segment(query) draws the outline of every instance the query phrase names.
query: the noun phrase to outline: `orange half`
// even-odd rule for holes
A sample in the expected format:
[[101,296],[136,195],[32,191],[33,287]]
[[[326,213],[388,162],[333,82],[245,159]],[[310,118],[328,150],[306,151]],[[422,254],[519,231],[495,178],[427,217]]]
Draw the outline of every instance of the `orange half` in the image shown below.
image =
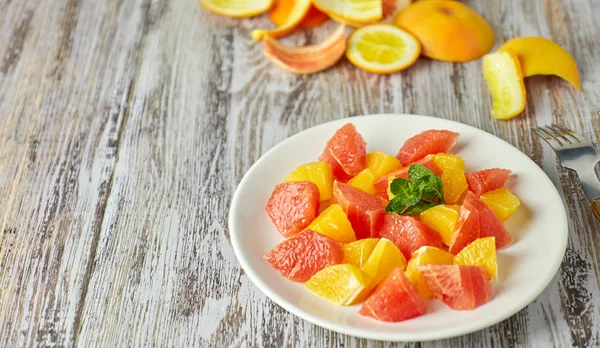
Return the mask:
[[281,25],[278,26],[278,28],[271,30],[256,29],[251,32],[250,36],[256,40],[261,40],[267,35],[274,38],[278,38],[284,36],[296,28],[305,17],[308,13],[311,6],[311,0],[293,0],[293,5],[287,16]]

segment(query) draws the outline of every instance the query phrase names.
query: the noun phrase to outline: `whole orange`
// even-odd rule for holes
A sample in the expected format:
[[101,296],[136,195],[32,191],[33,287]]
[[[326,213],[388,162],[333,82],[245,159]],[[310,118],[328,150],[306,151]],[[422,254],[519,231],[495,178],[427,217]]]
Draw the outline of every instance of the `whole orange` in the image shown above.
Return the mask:
[[434,0],[430,1],[419,1],[412,4],[400,12],[395,19],[395,24],[418,38],[422,45],[422,54],[433,59],[456,62],[463,62],[477,59],[489,51],[494,46],[494,34],[492,28],[486,20],[471,8],[459,2]]

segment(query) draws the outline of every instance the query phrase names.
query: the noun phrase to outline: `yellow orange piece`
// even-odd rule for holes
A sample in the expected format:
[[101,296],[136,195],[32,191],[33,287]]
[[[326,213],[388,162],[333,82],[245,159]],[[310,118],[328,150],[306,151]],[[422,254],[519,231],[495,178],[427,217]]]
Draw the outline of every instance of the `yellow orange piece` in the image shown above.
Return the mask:
[[373,287],[386,277],[391,271],[397,267],[404,269],[406,268],[406,260],[402,253],[390,240],[381,237],[362,269],[368,280],[369,285]]
[[200,0],[200,4],[208,10],[216,14],[232,17],[249,17],[257,15],[267,11],[273,5],[273,0]]
[[446,204],[454,204],[459,202],[461,198],[468,188],[468,184],[465,175],[464,170],[457,167],[450,167],[443,171],[441,178],[443,186],[444,200]]
[[419,266],[425,264],[442,264],[449,265],[453,263],[454,255],[441,249],[429,246],[423,246],[414,252],[409,261],[406,270],[406,275],[409,280],[417,289],[421,297],[426,298],[433,297],[433,293],[427,284],[422,274],[418,269]]
[[366,263],[369,257],[379,241],[379,238],[367,238],[348,243],[343,245],[344,257],[342,263],[352,264],[362,269]]
[[453,154],[441,153],[433,155],[433,161],[439,168],[442,172],[451,167],[459,168],[464,171],[466,169],[464,160],[460,156]]
[[458,213],[458,209],[453,209],[458,206],[438,205],[426,210],[420,214],[421,220],[424,223],[429,227],[440,234],[445,245],[450,245],[450,240],[455,229],[459,214]]
[[336,64],[343,55],[346,49],[346,42],[344,26],[340,26],[331,36],[319,44],[300,47],[292,47],[284,46],[275,39],[267,35],[263,38],[263,52],[268,59],[283,69],[290,72],[298,74],[309,74],[324,70]]
[[304,287],[310,292],[335,304],[343,306],[353,304],[365,288],[366,284],[365,278],[361,270],[354,265],[346,264],[338,264],[321,270],[315,274],[305,283]]
[[370,169],[366,168],[349,181],[348,180],[348,184],[355,187],[360,189],[370,194],[375,194],[375,190],[373,184],[376,178],[372,171]]
[[256,40],[262,40],[266,34],[273,38],[278,38],[284,36],[296,28],[308,13],[311,6],[311,0],[293,0],[293,6],[288,15],[282,24],[275,29],[271,30],[256,29],[251,32],[250,36]]
[[488,22],[470,7],[457,1],[445,1],[434,0],[430,1],[416,1],[403,10],[399,12],[395,19],[395,24],[413,34],[422,43],[422,54],[430,58],[447,61],[462,62],[473,60],[482,56],[494,46],[494,33]]
[[338,204],[332,204],[315,218],[307,228],[314,231],[331,238],[342,243],[348,243],[356,240],[355,234],[351,225],[351,224],[343,210]]
[[333,173],[329,164],[325,162],[311,162],[302,165],[294,169],[282,182],[294,182],[309,181],[313,183],[318,187],[321,201],[325,201],[332,198],[333,184]]
[[331,17],[354,23],[364,23],[373,22],[381,19],[383,15],[382,10],[382,0],[313,0],[314,6]]
[[495,190],[488,192],[479,197],[480,199],[492,209],[495,213],[501,222],[505,222],[516,210],[520,205],[520,200],[511,191],[506,188],[500,188]]
[[537,37],[520,37],[509,40],[498,49],[500,51],[508,51],[514,54],[518,59],[522,68],[524,77],[539,75],[555,75],[567,81],[580,90],[580,82],[578,70],[576,62],[572,55],[562,47],[553,41],[545,38]]
[[[294,0],[278,0],[268,13],[269,17],[276,25],[281,26],[289,16],[295,4]],[[300,28],[313,28],[327,21],[329,18],[328,16],[311,5],[307,13],[297,27]]]
[[495,119],[500,119],[504,120],[513,118],[524,110],[526,101],[526,93],[520,64],[517,58],[510,52],[505,51],[503,52],[497,52],[485,55],[483,59],[483,70],[486,81],[493,98],[492,115]]
[[401,29],[389,24],[372,24],[360,28],[354,31],[349,37],[346,55],[352,64],[364,70],[375,73],[385,74],[392,73],[403,70],[414,63],[417,59],[421,51],[421,47],[419,43],[412,35]]
[[401,168],[401,164],[399,160],[395,157],[378,150],[371,152],[366,155],[366,168],[370,169],[375,176],[376,180],[391,172],[397,170]]
[[497,280],[497,268],[498,270],[495,243],[495,237],[487,237],[485,238],[480,238],[474,241],[461,250],[454,258],[454,264],[459,265],[480,266],[485,268],[489,279],[493,281]]

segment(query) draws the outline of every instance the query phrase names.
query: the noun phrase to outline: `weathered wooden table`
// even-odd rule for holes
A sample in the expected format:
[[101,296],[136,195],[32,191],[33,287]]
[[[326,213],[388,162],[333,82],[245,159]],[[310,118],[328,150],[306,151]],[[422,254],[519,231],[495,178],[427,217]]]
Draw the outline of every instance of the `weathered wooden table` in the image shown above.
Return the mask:
[[[479,61],[457,64],[421,59],[407,71],[389,76],[377,76],[360,71],[345,61],[326,72],[300,78],[283,72],[262,58],[261,45],[248,38],[249,29],[270,23],[265,17],[241,20],[221,18],[203,11],[195,1],[137,0],[0,0],[0,346],[206,346],[325,347],[384,346],[381,342],[361,340],[324,330],[289,314],[260,293],[241,270],[230,244],[226,219],[232,194],[244,173],[265,151],[294,133],[329,120],[370,113],[410,113],[432,115],[473,125],[509,141],[534,159],[549,175],[565,199],[570,222],[569,247],[558,275],[539,298],[515,316],[491,328],[453,340],[421,344],[441,347],[463,344],[472,346],[589,347],[600,346],[600,224],[595,221],[572,175],[558,168],[554,154],[528,131],[530,127],[557,121],[598,142],[600,137],[600,1],[469,1],[495,28],[497,44],[516,36],[538,35],[554,39],[574,54],[580,66],[582,93],[556,77],[527,78],[528,104],[523,115],[509,122],[495,122],[489,116],[490,100]],[[335,25],[331,24],[297,34],[287,40],[297,45],[321,41]]]

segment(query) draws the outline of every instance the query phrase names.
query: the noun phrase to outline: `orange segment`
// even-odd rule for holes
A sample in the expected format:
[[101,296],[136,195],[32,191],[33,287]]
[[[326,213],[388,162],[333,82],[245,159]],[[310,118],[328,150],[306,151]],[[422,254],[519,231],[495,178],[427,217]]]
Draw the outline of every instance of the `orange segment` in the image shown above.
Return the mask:
[[370,169],[377,179],[393,171],[401,168],[400,161],[395,157],[378,150],[366,154],[366,168]]
[[451,167],[459,168],[464,171],[466,169],[464,161],[460,156],[453,154],[441,153],[433,155],[433,161],[439,168],[442,172]]
[[365,279],[360,269],[353,265],[347,264],[340,264],[328,267],[316,273],[305,283],[304,288],[318,296],[338,305],[351,305],[363,291],[366,285]]
[[512,39],[503,44],[498,50],[501,51],[508,51],[516,55],[522,68],[524,77],[539,75],[556,75],[567,81],[580,90],[580,80],[576,62],[572,55],[558,44],[551,40],[539,37],[522,37]]
[[200,4],[208,10],[216,14],[232,17],[249,17],[257,15],[267,11],[273,5],[273,0],[200,0]]
[[483,70],[486,81],[493,98],[492,111],[492,116],[496,119],[504,120],[513,118],[524,110],[526,101],[526,93],[523,78],[523,74],[518,60],[512,53],[506,52],[495,52],[484,56],[483,61]]
[[386,277],[394,268],[399,267],[402,269],[406,269],[406,260],[401,251],[388,239],[382,238],[379,241],[369,257],[363,268],[363,272],[367,276],[369,285],[374,286]]
[[495,237],[487,237],[485,238],[480,238],[474,241],[461,250],[454,258],[454,264],[458,265],[477,266],[485,267],[487,273],[488,279],[495,281],[497,278],[497,270],[498,268],[497,263],[495,241]]
[[349,185],[353,186],[362,190],[370,194],[375,194],[375,190],[373,184],[376,178],[372,171],[368,168],[363,170],[348,182]]
[[468,184],[465,175],[464,170],[457,167],[450,167],[443,171],[441,179],[443,184],[444,199],[446,204],[454,204],[459,202],[461,198],[468,188]]
[[413,36],[401,29],[389,24],[371,24],[355,30],[348,39],[348,46],[346,55],[352,64],[364,70],[375,73],[386,74],[403,70],[414,63],[417,59],[421,51],[420,44]]
[[424,223],[429,227],[440,234],[445,245],[449,245],[453,233],[455,229],[459,214],[453,206],[438,205],[424,211],[420,214],[421,220]]
[[480,199],[492,209],[497,216],[501,222],[505,222],[516,210],[520,205],[520,200],[511,191],[506,188],[500,188],[495,190],[488,192],[479,197]]
[[352,264],[362,269],[366,263],[369,257],[379,241],[379,238],[367,238],[360,240],[349,243],[343,245],[344,257],[342,263]]
[[251,32],[250,36],[256,40],[262,40],[266,34],[270,36],[270,37],[277,38],[284,36],[290,32],[297,27],[307,14],[311,6],[311,0],[293,0],[293,5],[284,21],[278,28],[271,30],[256,29]]
[[338,18],[347,21],[357,23],[364,23],[376,21],[382,18],[382,0],[313,0],[314,6],[331,17]]
[[307,228],[313,231],[317,232],[341,243],[348,243],[356,240],[355,234],[350,222],[341,207],[337,204],[332,204],[314,219]]
[[283,69],[290,72],[298,74],[309,74],[324,70],[334,65],[343,55],[346,49],[346,42],[344,26],[340,26],[331,36],[319,44],[301,47],[288,47],[283,45],[273,38],[267,35],[263,40],[263,52],[268,59]]
[[318,187],[321,201],[326,201],[332,198],[333,182],[333,173],[331,167],[326,162],[312,162],[300,166],[294,169],[282,182],[297,182],[308,181],[314,183]]
[[433,297],[433,293],[427,284],[422,274],[418,269],[419,265],[430,264],[442,264],[449,265],[453,263],[454,255],[441,249],[429,246],[424,246],[414,252],[409,261],[406,271],[406,275],[409,280],[417,289],[421,297],[426,298]]

